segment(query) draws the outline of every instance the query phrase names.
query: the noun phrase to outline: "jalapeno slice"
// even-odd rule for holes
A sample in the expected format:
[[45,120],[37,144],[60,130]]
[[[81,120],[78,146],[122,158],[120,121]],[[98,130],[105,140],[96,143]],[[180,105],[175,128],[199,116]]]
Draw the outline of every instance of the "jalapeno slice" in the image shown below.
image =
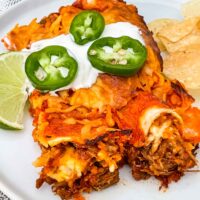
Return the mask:
[[118,38],[107,37],[99,39],[94,42],[93,43],[88,50],[88,58],[93,66],[95,68],[96,68],[101,71],[112,74],[112,75],[125,76],[130,76],[138,72],[139,70],[143,65],[146,60],[147,56],[147,52],[146,48],[142,44],[142,43],[137,40],[127,36],[123,36]]
[[25,71],[27,76],[32,83],[35,88],[40,90],[47,91],[51,91],[65,86],[71,83],[74,79],[77,71],[78,65],[75,59],[69,55],[67,50],[65,47],[59,46],[48,46],[41,50],[30,54],[26,60],[25,65]]
[[74,18],[71,24],[70,28],[70,32],[73,36],[76,43],[80,45],[83,45],[100,37],[105,27],[105,21],[103,17],[99,12],[90,10],[86,10],[88,11],[83,11]]

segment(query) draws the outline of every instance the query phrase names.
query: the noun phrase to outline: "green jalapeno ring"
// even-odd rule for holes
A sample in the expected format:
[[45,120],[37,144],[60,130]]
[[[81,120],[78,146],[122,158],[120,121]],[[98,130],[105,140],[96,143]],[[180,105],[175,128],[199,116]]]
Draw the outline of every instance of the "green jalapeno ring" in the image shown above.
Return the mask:
[[127,36],[123,36],[118,38],[109,37],[101,38],[97,40],[92,44],[88,50],[88,58],[90,61],[93,67],[96,68],[101,71],[112,74],[112,75],[125,76],[131,76],[139,71],[140,69],[143,65],[146,60],[147,56],[147,51],[145,47],[138,40],[131,38]]
[[[46,47],[39,51],[33,53],[28,56],[25,63],[25,71],[27,76],[32,83],[33,86],[37,89],[45,91],[51,91],[65,86],[71,83],[74,79],[76,75],[78,67],[78,65],[75,59],[69,55],[67,49],[64,47],[54,45],[56,46],[50,46]],[[55,60],[51,60],[53,59],[53,56]]]
[[75,42],[80,45],[83,45],[100,37],[105,27],[105,22],[104,18],[99,12],[92,10],[85,10],[87,11],[82,11],[82,12],[75,16],[71,24],[70,29],[70,33],[73,35],[74,39]]

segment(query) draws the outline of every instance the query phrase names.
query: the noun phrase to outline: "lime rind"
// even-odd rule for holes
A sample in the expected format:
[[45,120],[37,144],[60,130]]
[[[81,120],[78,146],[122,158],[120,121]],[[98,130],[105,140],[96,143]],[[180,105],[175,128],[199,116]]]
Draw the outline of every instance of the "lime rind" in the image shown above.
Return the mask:
[[0,127],[1,129],[10,130],[21,130],[25,127],[24,126],[18,123],[10,123],[10,122],[3,119],[2,120],[0,116]]

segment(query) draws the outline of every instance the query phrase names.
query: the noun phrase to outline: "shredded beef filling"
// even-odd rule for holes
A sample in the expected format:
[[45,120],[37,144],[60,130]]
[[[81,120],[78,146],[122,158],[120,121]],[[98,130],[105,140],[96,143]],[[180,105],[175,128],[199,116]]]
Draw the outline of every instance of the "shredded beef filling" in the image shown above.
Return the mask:
[[[41,187],[44,182],[46,182],[52,186],[52,190],[62,198],[60,199],[68,199],[74,196],[83,192],[90,192],[93,190],[101,190],[110,186],[118,182],[119,180],[119,173],[118,169],[124,161],[125,153],[125,149],[123,140],[119,134],[113,134],[104,135],[106,136],[93,141],[88,141],[86,146],[80,146],[72,144],[62,144],[52,148],[46,149],[47,148],[42,148],[43,154],[36,162],[36,165],[39,166],[43,163],[43,168],[39,178],[36,183],[37,188]],[[69,180],[59,181],[51,177],[57,177],[58,171],[60,174],[60,165],[61,161],[64,156],[68,158],[68,149],[71,154],[69,156],[76,158],[81,162],[82,162],[81,166],[86,165],[82,171],[80,176],[80,172],[76,174]],[[41,160],[48,157],[48,158],[45,164]],[[129,134],[125,133],[124,137],[129,137]],[[46,154],[50,155],[49,158]],[[77,174],[79,174],[79,178]],[[53,175],[56,174],[56,176]]]
[[188,152],[185,148],[182,143],[180,143],[179,139],[175,140],[166,139],[161,142],[157,151],[152,153],[151,149],[152,145],[146,146],[148,147],[136,148],[130,145],[127,149],[127,156],[128,162],[132,169],[132,175],[136,180],[147,179],[151,176],[154,176],[160,180],[162,186],[167,187],[170,182],[174,181],[177,182],[187,169],[194,167],[196,164],[196,162],[193,155]]

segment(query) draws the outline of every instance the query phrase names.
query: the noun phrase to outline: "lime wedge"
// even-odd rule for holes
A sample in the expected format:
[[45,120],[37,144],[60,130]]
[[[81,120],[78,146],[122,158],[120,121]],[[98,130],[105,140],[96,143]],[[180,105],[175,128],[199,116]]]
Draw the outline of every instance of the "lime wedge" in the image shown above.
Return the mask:
[[0,128],[9,129],[23,129],[23,119],[24,107],[27,99],[26,84],[26,76],[24,70],[24,66],[25,60],[27,56],[25,53],[15,52],[12,52],[1,55],[0,56]]

